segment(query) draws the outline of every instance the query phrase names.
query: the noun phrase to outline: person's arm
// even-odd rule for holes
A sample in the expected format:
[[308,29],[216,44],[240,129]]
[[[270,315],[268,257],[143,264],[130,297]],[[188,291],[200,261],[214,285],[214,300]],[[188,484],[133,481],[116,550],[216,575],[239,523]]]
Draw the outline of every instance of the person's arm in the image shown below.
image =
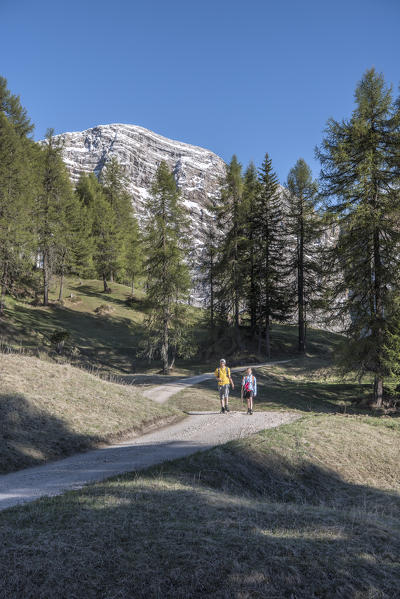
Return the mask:
[[257,380],[255,376],[254,379],[254,398],[257,394]]
[[219,374],[219,370],[218,367],[215,371],[215,373],[214,373],[216,378],[218,381],[218,383],[220,379],[218,375]]

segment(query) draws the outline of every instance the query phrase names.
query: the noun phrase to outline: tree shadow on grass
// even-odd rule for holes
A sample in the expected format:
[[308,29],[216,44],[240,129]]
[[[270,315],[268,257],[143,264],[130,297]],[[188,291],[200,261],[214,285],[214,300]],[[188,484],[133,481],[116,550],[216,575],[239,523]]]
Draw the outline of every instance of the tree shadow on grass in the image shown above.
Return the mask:
[[111,318],[83,313],[64,307],[52,306],[46,309],[37,308],[33,309],[20,305],[15,305],[14,319],[26,331],[33,330],[41,333],[47,341],[55,329],[67,329],[72,336],[69,341],[70,345],[74,345],[79,349],[81,361],[85,358],[89,363],[97,363],[126,372],[132,372],[132,365],[135,361],[139,343],[145,332],[144,326],[136,323],[127,318],[115,316]]
[[[398,494],[346,482],[336,474],[322,467],[281,461],[278,469],[269,462],[261,466],[247,458],[246,469],[254,476],[251,484],[236,477],[224,460],[212,459],[213,450],[207,454],[197,454],[188,460],[169,463],[145,472],[126,475],[56,498],[0,514],[3,534],[0,553],[3,596],[84,597],[90,599],[118,597],[181,599],[218,598],[357,599],[363,597],[394,599],[398,597],[400,539],[398,521],[400,498]],[[274,491],[279,486],[292,488],[291,494]],[[211,476],[219,476],[218,484]]]
[[60,419],[42,410],[38,410],[22,394],[0,394],[0,473],[6,473],[30,466],[42,464],[50,460],[58,458],[93,447],[102,439],[98,437],[79,434],[73,431]]
[[103,303],[112,304],[128,309],[133,306],[136,311],[146,313],[149,309],[150,303],[147,297],[142,298],[134,297],[132,306],[127,304],[127,299],[131,297],[127,292],[125,299],[115,297],[115,295],[96,290],[90,285],[76,285],[70,288],[73,289],[79,294],[80,293],[86,296],[97,298]]

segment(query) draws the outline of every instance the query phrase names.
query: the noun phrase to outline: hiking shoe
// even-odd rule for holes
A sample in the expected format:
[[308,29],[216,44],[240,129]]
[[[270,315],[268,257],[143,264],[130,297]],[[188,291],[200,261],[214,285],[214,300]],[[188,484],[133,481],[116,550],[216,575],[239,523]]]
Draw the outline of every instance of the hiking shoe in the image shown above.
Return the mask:
[[251,411],[248,407],[247,413],[248,415],[252,412]]
[[222,407],[220,413],[223,413],[221,414],[225,413],[225,409],[226,408]]
[[249,412],[251,416],[252,414],[253,416],[253,411],[251,408]]
[[228,412],[230,412],[230,410],[228,405],[225,406],[225,411]]

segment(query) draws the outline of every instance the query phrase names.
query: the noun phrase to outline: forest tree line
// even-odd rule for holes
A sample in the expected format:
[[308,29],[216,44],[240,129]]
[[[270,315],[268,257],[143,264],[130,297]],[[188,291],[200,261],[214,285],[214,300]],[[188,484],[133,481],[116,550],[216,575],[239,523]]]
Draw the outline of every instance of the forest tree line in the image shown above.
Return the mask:
[[[165,373],[176,356],[190,353],[186,308],[194,272],[204,288],[209,328],[229,327],[239,348],[244,328],[257,339],[259,351],[270,357],[272,323],[298,319],[298,352],[305,353],[308,316],[318,309],[329,325],[343,326],[344,340],[340,349],[341,364],[350,371],[373,374],[375,403],[382,405],[385,380],[399,378],[400,334],[400,105],[382,76],[371,69],[365,73],[355,90],[355,108],[349,120],[328,120],[321,145],[315,150],[322,168],[318,181],[313,181],[310,168],[301,158],[290,171],[284,188],[280,187],[268,153],[258,171],[251,163],[244,172],[235,155],[228,165],[219,190],[204,209],[202,224],[203,244],[194,266],[188,258],[193,248],[187,212],[170,170],[164,161],[159,165],[140,226],[133,212],[123,169],[114,158],[107,163],[100,176],[83,173],[74,189],[62,159],[62,148],[50,130],[44,143],[36,144],[31,137],[33,127],[18,98],[8,90],[6,80],[0,77],[0,310],[3,314],[6,294],[18,294],[23,287],[33,287],[48,305],[50,276],[59,276],[59,297],[62,301],[64,275],[69,273],[102,279],[106,294],[113,279],[131,285],[133,295],[138,275],[144,278],[150,305],[147,321],[148,336],[146,351],[149,357],[161,356]],[[337,232],[328,244],[322,241],[330,230]]]

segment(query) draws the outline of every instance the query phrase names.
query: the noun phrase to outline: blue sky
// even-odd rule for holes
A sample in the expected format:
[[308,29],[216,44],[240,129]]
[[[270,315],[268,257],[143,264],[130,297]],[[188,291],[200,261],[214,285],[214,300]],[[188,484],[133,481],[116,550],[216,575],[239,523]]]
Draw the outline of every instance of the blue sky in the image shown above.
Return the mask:
[[300,156],[312,166],[314,176],[318,176],[319,166],[314,157],[314,146],[320,143],[326,121],[331,116],[338,119],[349,116],[353,108],[354,88],[365,70],[373,66],[392,84],[396,96],[400,79],[400,2],[396,0],[280,0],[204,0],[200,2],[176,0],[115,0],[111,2],[102,0],[0,0],[0,74],[7,78],[11,91],[19,94],[35,126],[35,139],[41,139],[49,126],[57,132],[81,130],[100,124],[115,122],[138,124],[168,137],[209,148],[228,161],[234,152],[245,166],[251,159],[259,166],[265,153],[269,153],[281,182],[285,181],[288,171]]

